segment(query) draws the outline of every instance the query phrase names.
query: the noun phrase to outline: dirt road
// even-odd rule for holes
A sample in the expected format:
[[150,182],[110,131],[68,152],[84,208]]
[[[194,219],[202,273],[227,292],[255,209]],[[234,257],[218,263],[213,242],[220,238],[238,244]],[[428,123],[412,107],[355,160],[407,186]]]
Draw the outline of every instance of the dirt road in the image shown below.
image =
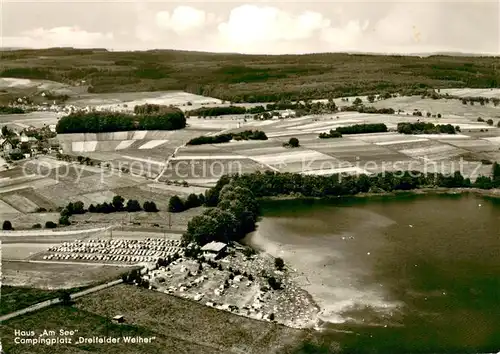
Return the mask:
[[[45,308],[52,305],[61,303],[61,300],[57,298],[38,303],[23,309],[1,316],[0,317],[0,322],[8,320],[15,317],[19,316]],[[83,291],[75,293],[71,295],[71,299],[76,299],[82,296],[86,295],[114,286],[123,282],[121,279],[109,282],[105,284],[99,285]]]

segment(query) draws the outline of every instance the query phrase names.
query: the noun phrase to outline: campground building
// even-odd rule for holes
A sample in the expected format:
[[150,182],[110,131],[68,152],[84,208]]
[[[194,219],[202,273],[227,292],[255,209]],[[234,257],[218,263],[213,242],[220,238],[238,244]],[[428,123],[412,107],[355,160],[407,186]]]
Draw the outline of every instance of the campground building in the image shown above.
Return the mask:
[[201,248],[202,253],[203,251],[203,256],[210,259],[218,259],[222,257],[226,254],[227,250],[227,244],[222,242],[217,242],[213,241],[205,245]]

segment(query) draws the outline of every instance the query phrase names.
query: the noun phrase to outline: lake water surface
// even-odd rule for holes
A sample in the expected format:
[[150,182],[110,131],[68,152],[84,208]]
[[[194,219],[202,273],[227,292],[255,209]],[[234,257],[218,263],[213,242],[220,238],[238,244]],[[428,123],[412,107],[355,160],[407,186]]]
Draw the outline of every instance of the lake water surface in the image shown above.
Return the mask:
[[288,265],[297,270],[301,282],[322,309],[320,317],[325,323],[327,336],[352,352],[367,353],[500,352],[500,200],[482,198],[471,195],[414,195],[393,197],[357,198],[328,201],[293,200],[263,202],[264,216],[256,232],[249,236],[250,243],[276,256],[282,257]]

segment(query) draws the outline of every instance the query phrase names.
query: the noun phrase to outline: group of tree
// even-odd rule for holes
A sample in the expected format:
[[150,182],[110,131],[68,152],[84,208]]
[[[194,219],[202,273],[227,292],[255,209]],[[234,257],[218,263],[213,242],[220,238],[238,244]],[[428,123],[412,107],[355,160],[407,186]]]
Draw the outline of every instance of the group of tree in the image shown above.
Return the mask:
[[0,106],[0,114],[22,114],[26,113],[25,110],[19,107],[5,106]]
[[301,116],[309,114],[324,114],[337,112],[338,108],[332,97],[329,97],[327,101],[318,101],[314,102],[310,99],[300,100],[300,99],[295,102],[288,100],[282,100],[277,102],[273,104],[266,104],[266,111],[287,110],[294,110],[297,116]]
[[94,205],[93,203],[89,205],[88,209],[85,209],[83,202],[79,201],[67,203],[69,204],[61,210],[60,215],[61,217],[59,221],[60,225],[70,225],[69,217],[76,214],[83,214],[87,212],[94,213],[131,212],[138,212],[143,210],[147,212],[157,212],[159,211],[156,205],[153,201],[144,201],[142,208],[138,200],[128,199],[126,205],[123,196],[115,195],[110,203],[105,202]]
[[343,127],[337,127],[335,131],[340,133],[341,134],[357,134],[372,133],[387,132],[388,130],[387,126],[385,124],[381,123],[375,123],[371,124],[359,124]]
[[[269,119],[274,115],[269,112],[274,112],[276,116],[278,113],[273,111],[286,110],[295,110],[298,115],[328,113],[337,112],[338,108],[331,97],[327,102],[318,101],[313,103],[311,100],[297,100],[296,102],[286,99],[281,99],[274,103],[268,103],[265,107],[261,105],[248,108],[236,106],[216,107],[204,107],[186,112],[186,115],[191,116],[200,116],[204,117],[211,116],[216,116],[240,114],[258,114],[267,113]],[[265,100],[264,102],[269,102],[269,100]]]
[[296,148],[300,146],[300,144],[299,139],[298,139],[294,137],[290,138],[288,142],[283,143],[283,146],[286,147]]
[[213,144],[224,143],[228,142],[232,140],[266,140],[268,139],[266,135],[263,131],[255,130],[246,130],[241,132],[235,133],[231,133],[221,134],[213,136],[202,136],[194,138],[187,142],[187,145],[194,145]]
[[169,255],[165,258],[159,258],[157,261],[156,266],[157,268],[162,267],[167,267],[173,262],[180,258],[180,255],[177,253],[173,253],[175,254]]
[[64,289],[57,292],[59,293],[58,298],[63,306],[68,306],[72,304],[73,302],[72,300],[70,291]]
[[57,228],[57,224],[55,222],[51,221],[47,221],[45,224],[45,228],[48,229],[50,229]]
[[284,268],[284,264],[285,266],[283,259],[279,257],[275,258],[275,266],[277,270],[282,271]]
[[184,200],[176,195],[172,196],[169,201],[168,210],[170,212],[176,213],[180,212],[203,205],[205,202],[205,196],[202,194],[197,195],[192,193]]
[[3,223],[2,228],[2,230],[8,230],[6,231],[13,230],[13,228],[12,224],[9,220],[5,220]]
[[365,106],[361,104],[354,104],[350,106],[345,106],[341,108],[341,111],[352,111],[361,113],[378,114],[394,114],[395,112],[396,111],[392,108],[376,108],[372,106]]
[[137,285],[145,288],[149,288],[149,281],[141,277],[141,273],[140,269],[132,269],[130,272],[122,275],[122,279],[125,284],[137,284]]
[[[477,122],[486,122],[489,126],[493,126],[494,122],[491,118],[485,121],[482,117],[478,117]],[[497,122],[497,127],[500,127],[500,121]]]
[[95,205],[91,204],[87,210],[91,213],[109,213],[125,211],[126,212],[138,212],[143,210],[146,212],[157,212],[159,211],[156,205],[153,201],[144,201],[142,208],[138,201],[132,199],[128,200],[126,204],[123,204],[124,200],[121,196],[114,196],[112,203],[105,203]]
[[249,189],[240,187],[232,184],[228,176],[224,176],[217,182],[216,186],[207,191],[205,204],[211,208],[207,209],[202,215],[196,216],[188,222],[187,232],[183,236],[183,242],[187,244],[192,242],[201,245],[214,241],[228,242],[234,240],[239,240],[249,232],[255,230],[255,224],[259,211],[259,205],[253,194]]
[[4,125],[1,129],[2,136],[5,138],[11,138],[16,136],[16,133],[11,129],[8,126]]
[[456,132],[460,132],[460,128],[458,125],[454,127],[454,126],[450,124],[442,125],[439,124],[435,125],[429,122],[418,122],[414,123],[408,122],[397,123],[397,129],[398,133],[405,134],[455,134]]
[[464,105],[471,104],[469,105],[474,105],[474,103],[478,103],[483,106],[488,103],[492,102],[495,107],[499,105],[500,103],[500,98],[494,97],[495,98],[479,97],[457,97],[453,96],[453,98],[456,98],[461,100]]
[[[14,230],[12,223],[8,220],[5,220],[2,225],[2,230]],[[47,221],[45,224],[45,228],[48,229],[52,229],[57,227],[57,225],[55,222],[51,221]],[[32,229],[41,229],[42,227],[43,226],[39,223],[32,225]]]
[[163,114],[167,114],[179,112],[177,107],[170,105],[165,105],[153,104],[145,103],[147,104],[139,105],[135,105],[134,108],[134,113],[137,115],[146,115]]
[[73,113],[59,119],[56,128],[56,132],[60,134],[67,133],[95,133],[139,130],[172,130],[181,129],[186,126],[186,120],[183,112],[177,108],[170,108],[169,112],[156,112],[149,114],[131,114],[119,112],[101,111],[87,112],[81,111]]
[[324,132],[319,134],[319,138],[323,139],[334,138],[341,138],[342,136],[342,134],[338,131],[331,129],[328,133]]
[[249,113],[261,113],[254,110],[254,112],[249,112],[252,110],[244,107],[230,106],[208,107],[203,107],[193,110],[187,111],[186,114],[188,116],[199,116],[203,117],[214,116],[229,115],[233,115]]

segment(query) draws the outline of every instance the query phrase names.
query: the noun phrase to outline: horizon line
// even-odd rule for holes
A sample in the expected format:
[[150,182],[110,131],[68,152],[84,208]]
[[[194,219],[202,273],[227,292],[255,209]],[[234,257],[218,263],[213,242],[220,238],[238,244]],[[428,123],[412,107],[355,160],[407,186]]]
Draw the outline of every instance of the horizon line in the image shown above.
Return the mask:
[[143,53],[158,51],[181,52],[201,53],[212,54],[221,54],[253,56],[297,56],[316,55],[335,54],[358,55],[362,55],[401,56],[454,56],[477,57],[499,57],[500,53],[469,52],[463,51],[446,51],[412,52],[407,53],[403,52],[389,52],[357,51],[340,51],[336,52],[332,51],[322,52],[292,53],[282,53],[278,54],[262,53],[247,53],[235,52],[196,50],[159,48],[143,49],[120,49],[97,47],[71,47],[65,46],[36,48],[28,47],[6,47],[0,46],[0,51],[15,51],[30,50],[34,51],[41,50],[62,49],[79,50],[96,50],[112,52],[145,52]]

